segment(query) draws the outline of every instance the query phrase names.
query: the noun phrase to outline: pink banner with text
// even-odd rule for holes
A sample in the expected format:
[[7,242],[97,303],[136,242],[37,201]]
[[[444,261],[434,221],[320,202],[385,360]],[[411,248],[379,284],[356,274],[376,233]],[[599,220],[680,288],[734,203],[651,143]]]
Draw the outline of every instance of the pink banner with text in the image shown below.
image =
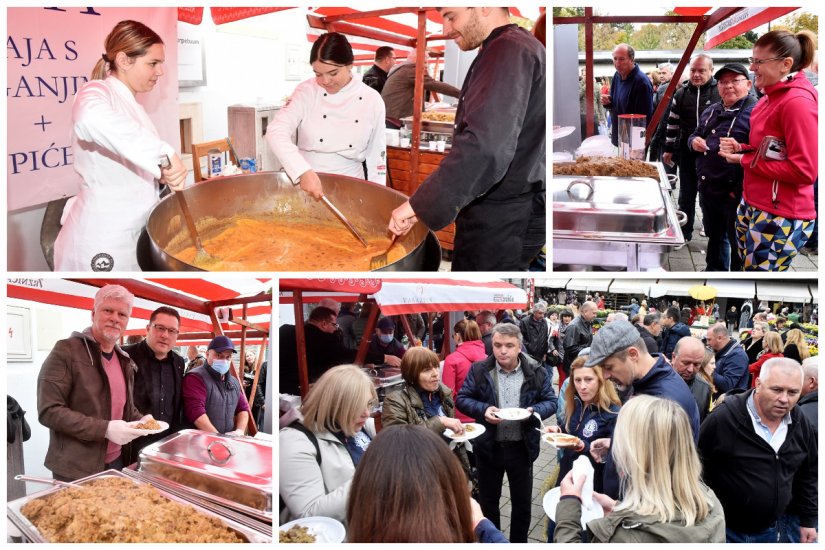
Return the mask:
[[104,52],[104,40],[113,27],[121,20],[129,19],[141,21],[160,35],[165,45],[164,73],[154,91],[138,95],[138,101],[143,105],[162,139],[179,147],[177,55],[177,8],[158,8],[69,7],[63,8],[7,8],[7,183],[8,211],[16,211],[77,194],[81,182],[72,165],[71,128],[71,112],[74,95],[89,78],[94,65]]

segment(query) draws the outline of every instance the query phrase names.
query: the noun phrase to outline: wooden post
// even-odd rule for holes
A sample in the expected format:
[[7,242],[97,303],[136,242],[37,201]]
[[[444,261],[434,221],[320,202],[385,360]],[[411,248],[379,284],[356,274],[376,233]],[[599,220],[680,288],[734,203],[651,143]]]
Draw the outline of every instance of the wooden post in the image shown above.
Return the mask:
[[425,64],[426,38],[426,11],[421,9],[418,13],[418,30],[416,42],[416,62],[414,95],[413,114],[413,124],[411,140],[410,171],[410,181],[414,187],[418,180],[418,173],[420,150],[421,114],[423,110],[424,100],[424,91],[423,87]]
[[305,330],[303,314],[303,310],[302,291],[296,289],[293,293],[294,299],[294,308],[298,369],[298,375],[301,397],[305,398],[309,389],[308,368],[307,363]]

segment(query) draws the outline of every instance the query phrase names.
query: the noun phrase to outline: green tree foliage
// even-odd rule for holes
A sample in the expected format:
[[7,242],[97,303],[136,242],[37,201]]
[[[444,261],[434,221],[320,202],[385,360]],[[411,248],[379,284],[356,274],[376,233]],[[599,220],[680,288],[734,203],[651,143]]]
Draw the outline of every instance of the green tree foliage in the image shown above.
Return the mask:
[[739,35],[728,40],[715,47],[718,49],[751,49],[755,41],[755,39],[752,41],[747,38],[746,35]]
[[783,27],[795,33],[805,29],[810,30],[816,34],[818,31],[818,17],[816,14],[808,12],[794,12],[789,15],[780,19],[777,23],[777,27]]
[[630,37],[630,44],[637,50],[656,50],[661,49],[661,35],[659,31],[659,25],[653,24],[645,24]]

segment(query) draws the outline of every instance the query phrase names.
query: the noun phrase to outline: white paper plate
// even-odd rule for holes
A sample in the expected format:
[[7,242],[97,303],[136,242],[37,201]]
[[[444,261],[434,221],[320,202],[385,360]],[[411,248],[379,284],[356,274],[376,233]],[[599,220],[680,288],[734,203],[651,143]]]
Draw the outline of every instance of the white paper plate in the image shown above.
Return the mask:
[[346,535],[346,531],[342,523],[332,518],[324,517],[309,517],[297,519],[279,526],[279,531],[285,531],[294,526],[299,525],[307,528],[309,533],[316,537],[315,543],[343,543]]
[[[454,432],[450,429],[447,429],[442,433],[453,441],[460,442],[471,440],[483,434],[486,430],[486,426],[476,423],[468,423],[463,425],[465,429],[465,433],[460,436],[453,436]],[[468,427],[472,427],[471,431],[467,431]]]
[[542,440],[551,445],[557,448],[562,449],[576,448],[577,442],[570,444],[560,444],[555,441],[555,437],[562,435],[569,435],[567,434],[545,433],[541,435]]
[[573,133],[577,129],[573,126],[567,126],[565,127],[559,127],[553,129],[553,139],[559,139],[567,136]]
[[[548,517],[555,522],[556,509],[561,497],[560,491],[560,487],[555,487],[546,493],[543,499],[543,508]],[[604,515],[603,507],[593,498],[590,509],[582,505],[582,509],[581,524],[584,529],[588,522],[594,519],[602,518]]]
[[[140,430],[147,435],[161,433],[169,429],[169,424],[163,421],[157,420],[156,421],[161,427],[160,429],[152,430]],[[141,422],[135,421],[128,424],[133,427],[134,427]]]
[[527,409],[519,408],[505,408],[493,413],[503,420],[519,421],[524,420],[530,417],[531,413]]

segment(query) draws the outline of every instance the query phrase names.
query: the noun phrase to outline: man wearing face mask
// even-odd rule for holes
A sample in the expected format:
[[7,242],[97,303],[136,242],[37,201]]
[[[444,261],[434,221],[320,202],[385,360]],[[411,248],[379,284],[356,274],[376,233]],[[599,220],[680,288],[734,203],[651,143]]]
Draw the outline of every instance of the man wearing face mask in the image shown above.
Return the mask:
[[206,364],[189,371],[183,380],[183,409],[186,420],[197,429],[209,432],[241,436],[245,434],[249,416],[249,405],[241,389],[240,382],[229,373],[230,361],[236,350],[231,340],[225,336],[221,335],[214,338],[208,346]]
[[370,343],[369,352],[376,354],[391,355],[402,359],[406,350],[402,345],[394,336],[395,324],[389,317],[382,317],[378,322],[375,331],[375,335]]

